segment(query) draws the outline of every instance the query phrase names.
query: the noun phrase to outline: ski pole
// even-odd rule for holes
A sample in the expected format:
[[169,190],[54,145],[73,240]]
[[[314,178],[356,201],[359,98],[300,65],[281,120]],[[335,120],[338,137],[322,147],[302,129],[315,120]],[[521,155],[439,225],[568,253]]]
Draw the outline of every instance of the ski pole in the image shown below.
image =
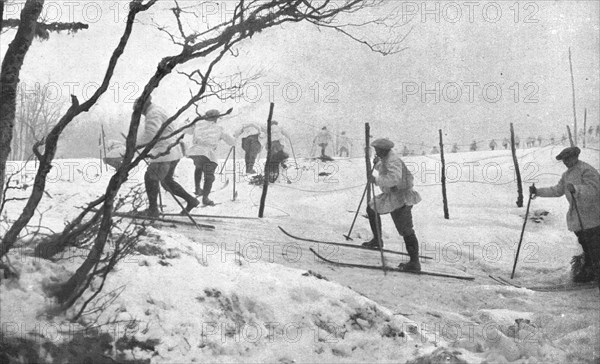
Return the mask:
[[234,148],[234,146],[232,146],[229,151],[229,152],[221,169],[219,173],[220,174],[222,174],[224,168]]
[[[511,279],[515,278],[514,277],[515,272],[521,246],[527,221],[528,219],[528,215],[531,201],[534,195],[530,193],[527,205],[526,212],[522,229],[519,242],[512,271],[511,275]],[[535,186],[535,184],[532,185]]]
[[233,156],[233,169],[234,173],[233,174],[233,197],[232,201],[236,201],[235,200],[237,196],[236,187],[236,155],[235,146],[232,146]]
[[292,142],[290,138],[288,138],[288,139],[290,143],[290,147],[293,155],[295,166],[296,164],[296,168],[298,168],[298,165],[295,154]]
[[582,220],[575,196],[573,192],[570,192],[573,201],[573,205],[576,211],[582,232],[584,230],[584,226],[583,225]]
[[380,227],[379,223],[380,221],[380,217],[377,211],[374,183],[371,182],[371,181],[367,181],[367,186],[370,184],[373,196],[373,208],[375,213],[375,217],[376,235],[381,256],[382,266],[383,271],[385,277],[387,274],[387,269],[385,262],[385,258],[383,252],[383,248],[382,244]]
[[[369,187],[369,183],[368,180],[364,190],[358,206],[350,228],[348,234],[343,236],[348,240],[353,240],[350,236],[354,226],[361,207],[366,194]],[[373,172],[374,166],[371,169],[371,173]]]

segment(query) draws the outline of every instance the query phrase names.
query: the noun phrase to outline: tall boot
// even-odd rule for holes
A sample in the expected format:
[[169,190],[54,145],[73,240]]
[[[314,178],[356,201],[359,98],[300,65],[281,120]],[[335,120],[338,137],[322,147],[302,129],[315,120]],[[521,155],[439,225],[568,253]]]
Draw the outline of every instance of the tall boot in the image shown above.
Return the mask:
[[148,178],[145,178],[145,187],[149,202],[149,206],[147,210],[146,210],[144,214],[154,217],[158,217],[159,215],[158,203],[157,203],[160,186],[159,181]]
[[214,174],[209,173],[205,173],[205,179],[203,189],[203,196],[202,201],[203,205],[212,206],[216,205],[213,201],[208,198],[209,195],[212,189],[213,183],[215,179],[215,178]]
[[573,282],[580,283],[586,283],[591,281],[594,279],[593,264],[593,259],[590,253],[590,248],[585,236],[584,237],[585,232],[581,232],[580,234],[579,242],[582,246],[584,259],[584,263],[580,270],[573,276]]
[[195,166],[195,172],[194,170],[195,194],[198,196],[202,196],[204,193],[202,189],[201,190],[200,185],[202,178],[202,173],[203,175],[202,167]]
[[[380,239],[382,236],[382,230],[381,217],[369,206],[367,206],[367,213],[369,220],[369,222],[373,236],[371,240],[363,243],[362,246],[374,249],[379,249],[379,243],[377,237],[377,233],[379,232]],[[383,239],[381,239],[381,244],[383,249]]]
[[406,271],[413,271],[417,272],[421,271],[421,266],[419,260],[419,243],[417,238],[414,233],[404,237],[406,248],[410,258],[409,262],[405,264],[403,263],[399,265],[399,269],[400,268]]

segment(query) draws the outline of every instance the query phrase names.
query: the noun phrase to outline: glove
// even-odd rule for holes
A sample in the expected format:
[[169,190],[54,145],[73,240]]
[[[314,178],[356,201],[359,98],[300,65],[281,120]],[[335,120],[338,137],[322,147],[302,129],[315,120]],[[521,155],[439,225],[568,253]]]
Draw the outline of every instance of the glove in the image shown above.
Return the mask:
[[373,160],[373,165],[376,165],[380,160],[381,159],[377,156],[375,156]]
[[569,192],[573,194],[576,192],[574,185],[571,183],[567,183],[566,187]]
[[375,184],[376,184],[376,177],[372,175],[370,175],[369,178],[369,182]]
[[536,189],[535,185],[533,185],[529,187],[529,191],[531,195],[536,195],[537,193],[537,187]]

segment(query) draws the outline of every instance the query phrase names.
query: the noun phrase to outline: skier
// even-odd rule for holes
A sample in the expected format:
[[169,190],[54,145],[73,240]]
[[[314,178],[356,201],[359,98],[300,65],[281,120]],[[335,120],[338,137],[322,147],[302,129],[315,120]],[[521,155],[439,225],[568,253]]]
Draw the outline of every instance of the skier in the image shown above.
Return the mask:
[[508,147],[509,143],[507,138],[504,138],[502,142],[502,144],[504,148],[504,149],[508,149]]
[[268,176],[270,182],[273,183],[278,179],[280,167],[287,169],[285,162],[290,156],[285,152],[284,147],[281,141],[286,137],[291,142],[289,135],[284,129],[280,127],[278,121],[272,120],[271,125],[271,155],[270,166],[267,166],[265,175]]
[[518,148],[519,148],[520,144],[520,138],[517,136],[515,136],[514,139],[515,147]]
[[321,149],[321,157],[326,157],[326,156],[325,152],[328,145],[333,139],[330,132],[328,131],[326,126],[324,126],[321,130],[316,136],[313,141],[313,144],[318,145]]
[[[183,155],[180,143],[174,145],[176,135],[171,138],[158,141],[149,154],[153,157],[149,163],[146,172],[144,176],[144,180],[149,203],[149,208],[142,213],[151,217],[158,217],[159,213],[157,201],[160,187],[161,184],[164,189],[176,196],[183,198],[187,204],[185,210],[188,212],[199,205],[199,201],[188,193],[184,188],[173,179],[174,174],[176,167]],[[152,140],[168,117],[165,111],[160,107],[152,102],[150,95],[142,108],[142,113],[145,117],[143,133],[137,144],[142,145],[146,144]],[[174,124],[170,124],[163,132],[162,135],[168,135],[172,133],[177,129]]]
[[[262,146],[259,140],[261,133],[261,127],[256,124],[252,123],[243,124],[243,125],[240,129],[235,132],[233,136],[237,138],[241,136],[242,140],[242,148],[245,152],[245,166],[247,174],[255,174],[254,166],[256,159],[258,155],[262,149]],[[264,127],[262,129],[264,132]]]
[[338,139],[337,143],[338,149],[338,155],[341,157],[344,152],[348,158],[352,144],[351,139],[346,136],[346,132],[342,130],[341,135]]
[[576,147],[569,147],[564,149],[556,156],[556,160],[562,160],[567,168],[556,186],[544,188],[538,188],[530,185],[530,194],[541,197],[558,197],[565,195],[569,203],[569,209],[567,213],[567,225],[569,230],[574,232],[584,252],[584,265],[580,272],[573,277],[573,282],[589,282],[595,278],[600,280],[600,175],[595,168],[579,159],[580,149]]
[[489,144],[490,150],[493,150],[491,151],[495,150],[495,149],[497,145],[496,141],[493,139],[492,139]]
[[440,153],[437,147],[438,146],[433,146],[431,152],[431,154],[438,154]]
[[402,155],[404,156],[408,156],[410,155],[410,151],[406,145],[405,145],[403,149]]
[[457,153],[459,149],[458,145],[456,144],[458,143],[454,143],[451,151],[453,153]]
[[115,140],[108,140],[106,144],[107,144],[107,153],[103,161],[108,165],[114,168],[115,170],[119,168],[122,162],[123,156],[125,153],[125,146],[122,142]]
[[378,176],[369,175],[369,181],[379,186],[382,192],[371,200],[367,207],[367,213],[374,238],[362,245],[369,248],[378,249],[377,231],[381,234],[381,224],[380,215],[390,213],[393,221],[398,232],[404,239],[407,251],[411,260],[406,264],[401,264],[400,268],[411,271],[421,271],[420,263],[418,258],[419,246],[418,240],[413,229],[412,214],[412,207],[421,201],[420,195],[412,189],[413,185],[413,177],[402,160],[391,150],[395,144],[387,139],[377,139],[370,144],[375,148],[376,156],[374,162],[375,168],[378,172]]
[[538,135],[537,142],[538,140],[538,146],[541,147],[542,145],[543,139],[541,135]]
[[[202,197],[202,204],[208,206],[214,206],[215,204],[209,197],[215,177],[215,172],[218,166],[215,153],[220,140],[224,141],[230,146],[235,146],[235,139],[224,132],[221,126],[216,124],[220,114],[219,110],[213,109],[206,111],[205,119],[197,122],[194,128],[189,128],[187,132],[193,135],[193,145],[189,150],[187,154],[194,162],[195,168],[194,176],[195,188],[195,194]],[[202,178],[204,172],[204,183],[203,188],[199,188]]]
[[477,149],[477,143],[474,139],[470,146],[470,151],[476,151]]

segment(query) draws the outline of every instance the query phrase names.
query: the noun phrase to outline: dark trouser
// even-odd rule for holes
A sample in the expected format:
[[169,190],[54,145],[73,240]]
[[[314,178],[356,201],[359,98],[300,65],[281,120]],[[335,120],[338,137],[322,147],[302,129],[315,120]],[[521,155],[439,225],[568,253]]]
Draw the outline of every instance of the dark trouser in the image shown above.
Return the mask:
[[245,160],[246,172],[248,173],[253,170],[253,169],[257,156],[260,152],[262,148],[261,144],[260,144],[258,135],[251,135],[242,139],[242,148],[245,152]]
[[[413,261],[418,262],[418,255],[419,247],[417,238],[413,228],[412,213],[412,206],[406,205],[391,212],[391,217],[398,232],[404,239],[406,248],[412,262]],[[371,229],[376,240],[378,230],[381,234],[381,217],[372,209],[367,204],[367,212],[371,228]]]
[[269,180],[272,184],[278,179],[280,166],[283,166],[285,169],[285,162],[289,157],[289,155],[281,150],[275,153],[272,153],[269,165],[266,166],[265,176],[269,176]]
[[600,226],[596,227],[592,228],[581,231],[575,232],[579,242],[582,246],[584,253],[584,257],[585,261],[584,266],[594,270],[595,276],[600,286]]
[[191,158],[194,162],[195,168],[194,178],[196,191],[199,189],[203,174],[204,172],[204,177],[203,196],[208,197],[215,179],[215,172],[218,166],[217,163],[211,161],[205,156],[191,156]]
[[186,203],[193,203],[197,200],[192,196],[180,185],[173,179],[173,176],[179,160],[166,162],[151,162],[146,171],[144,178],[146,190],[149,201],[149,209],[156,211],[158,210],[157,200],[159,192],[159,185],[162,185],[163,188],[174,195],[184,199]]
[[349,156],[349,152],[347,148],[345,147],[341,147],[339,151],[339,155],[340,157],[345,153],[347,158]]
[[271,146],[271,153],[274,154],[284,150],[283,146],[278,139],[274,141],[272,141]]
[[326,143],[320,143],[319,145],[321,148],[321,156],[324,157],[325,155],[326,148],[328,144]]

